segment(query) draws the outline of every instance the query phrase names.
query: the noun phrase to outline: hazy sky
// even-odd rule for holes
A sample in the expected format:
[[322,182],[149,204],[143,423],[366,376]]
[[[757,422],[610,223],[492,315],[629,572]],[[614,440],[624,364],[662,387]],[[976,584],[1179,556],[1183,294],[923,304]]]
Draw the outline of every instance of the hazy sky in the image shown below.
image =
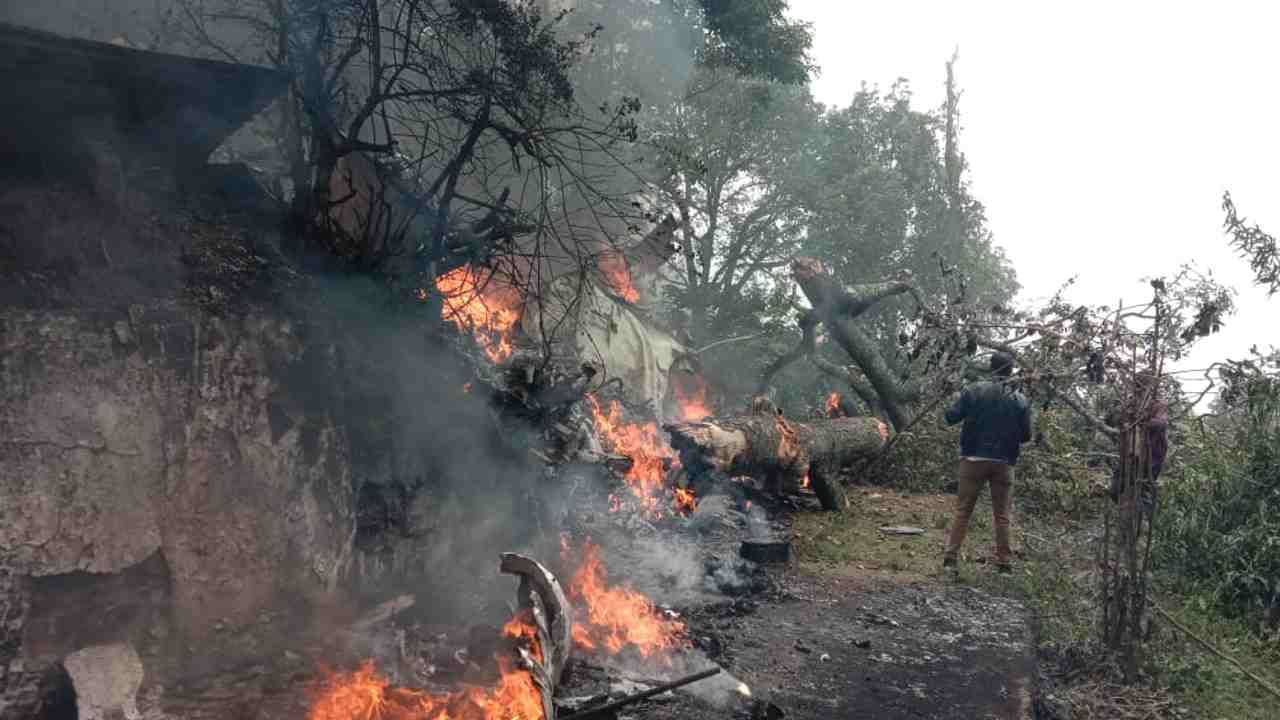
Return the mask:
[[1081,0],[1067,4],[957,1],[847,2],[843,0],[789,0],[795,16],[815,23],[815,58],[823,70],[813,89],[820,102],[845,106],[862,83],[886,87],[899,77],[909,79],[920,106],[941,107],[946,60],[958,46],[957,81],[961,88],[962,150],[968,159],[973,192],[987,207],[990,227],[1017,269],[1025,299],[1046,296],[1073,274],[1080,277],[1070,297],[1080,302],[1112,304],[1147,298],[1150,290],[1137,282],[1141,276],[1172,272],[1180,263],[1195,260],[1221,280],[1239,288],[1239,310],[1220,334],[1203,341],[1186,367],[1202,367],[1223,356],[1241,356],[1251,344],[1280,344],[1280,294],[1273,301],[1251,286],[1248,266],[1227,247],[1221,228],[1220,198],[1229,189],[1240,211],[1274,233],[1280,232],[1280,46],[1276,39],[1280,5],[1263,2],[1097,2]]

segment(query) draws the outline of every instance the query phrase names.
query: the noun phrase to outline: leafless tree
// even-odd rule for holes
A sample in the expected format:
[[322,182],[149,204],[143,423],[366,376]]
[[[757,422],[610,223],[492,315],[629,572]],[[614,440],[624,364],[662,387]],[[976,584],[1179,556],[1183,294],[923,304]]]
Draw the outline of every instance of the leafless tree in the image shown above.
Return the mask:
[[[569,74],[586,50],[590,34],[569,37],[558,29],[562,15],[544,16],[541,4],[495,0],[181,0],[180,29],[191,46],[223,59],[266,63],[291,73],[291,91],[279,114],[277,138],[295,190],[290,207],[299,239],[360,269],[397,268],[411,286],[433,290],[436,279],[462,264],[501,265],[507,282],[524,284],[531,293],[542,287],[547,277],[589,270],[614,241],[642,231],[644,218],[634,205],[619,151],[636,137],[633,99],[587,110],[578,103]],[[236,28],[243,41],[234,45],[221,39],[233,35]],[[427,301],[438,309],[441,300],[431,291]]]

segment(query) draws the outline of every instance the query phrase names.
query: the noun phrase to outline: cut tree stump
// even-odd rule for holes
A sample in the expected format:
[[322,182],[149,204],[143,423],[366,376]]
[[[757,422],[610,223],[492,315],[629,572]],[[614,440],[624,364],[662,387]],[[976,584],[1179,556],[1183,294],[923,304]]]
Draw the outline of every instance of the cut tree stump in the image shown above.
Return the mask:
[[671,434],[671,446],[679,452],[682,465],[692,474],[709,468],[731,475],[750,475],[764,478],[769,491],[777,493],[786,485],[801,485],[807,474],[824,509],[837,510],[845,506],[844,491],[838,479],[839,468],[882,449],[888,438],[888,428],[881,420],[868,417],[850,417],[800,422],[789,421],[779,415],[766,412],[756,415],[714,419],[701,422],[683,422],[664,425],[664,429]]

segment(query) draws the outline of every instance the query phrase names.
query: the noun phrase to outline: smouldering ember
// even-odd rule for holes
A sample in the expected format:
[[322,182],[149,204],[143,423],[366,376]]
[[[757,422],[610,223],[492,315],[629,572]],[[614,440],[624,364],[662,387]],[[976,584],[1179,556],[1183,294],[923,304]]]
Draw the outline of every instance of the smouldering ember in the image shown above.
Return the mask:
[[674,491],[674,502],[677,509],[684,514],[688,514],[696,510],[697,504],[695,493],[691,490],[687,488],[676,488]]
[[[498,363],[511,356],[514,350],[512,341],[519,321],[524,303],[521,293],[515,288],[498,280],[491,271],[480,271],[467,264],[435,279],[436,290],[443,296],[442,317],[464,332],[470,332],[492,362]],[[419,291],[419,297],[426,299],[426,291]]]
[[707,397],[707,386],[701,375],[677,373],[672,375],[672,388],[676,401],[679,419],[683,421],[700,421],[714,415]]
[[569,584],[567,594],[575,609],[575,620],[572,632],[574,643],[581,648],[617,654],[627,647],[633,647],[645,658],[665,659],[664,654],[686,645],[686,627],[682,622],[664,617],[647,597],[626,587],[609,586],[607,571],[601,559],[599,548],[587,541],[582,548],[582,558]]
[[775,415],[775,423],[780,435],[779,446],[777,453],[778,457],[783,458],[792,458],[798,455],[800,451],[800,443],[795,430],[786,420],[781,414]]
[[640,295],[633,282],[631,271],[624,255],[616,251],[610,251],[600,255],[597,259],[599,269],[609,287],[619,296],[631,304],[639,301]]
[[[374,669],[372,661],[366,661],[357,671],[329,676],[308,712],[307,720],[545,720],[540,691],[528,671],[518,668],[512,658],[498,657],[500,679],[493,688],[471,687],[451,693],[435,694],[413,689],[394,687]],[[506,637],[531,643],[536,656],[542,652],[536,641],[536,629],[526,620],[516,617],[503,628]]]
[[836,417],[843,414],[840,405],[841,395],[837,392],[831,392],[826,400],[825,410],[827,417]]
[[[614,400],[606,410],[594,395],[586,395],[593,416],[596,429],[610,450],[630,458],[631,464],[624,477],[632,495],[641,507],[645,515],[654,518],[663,516],[667,489],[665,480],[668,467],[678,463],[675,453],[660,433],[656,422],[632,423],[623,421],[621,404]],[[672,502],[679,513],[689,511],[697,504],[692,492],[684,490],[684,498],[678,497]],[[610,512],[618,512],[622,507],[622,499],[610,498]]]

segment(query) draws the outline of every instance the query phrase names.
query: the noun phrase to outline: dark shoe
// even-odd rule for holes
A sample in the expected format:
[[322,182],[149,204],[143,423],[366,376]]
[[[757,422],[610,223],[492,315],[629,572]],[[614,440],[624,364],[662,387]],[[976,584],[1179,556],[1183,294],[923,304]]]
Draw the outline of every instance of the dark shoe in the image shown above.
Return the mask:
[[955,569],[957,566],[957,562],[955,558],[944,558],[943,563],[943,569]]
[[996,572],[1001,575],[1011,575],[1013,571],[1011,564],[1006,563],[1002,564],[996,564]]

